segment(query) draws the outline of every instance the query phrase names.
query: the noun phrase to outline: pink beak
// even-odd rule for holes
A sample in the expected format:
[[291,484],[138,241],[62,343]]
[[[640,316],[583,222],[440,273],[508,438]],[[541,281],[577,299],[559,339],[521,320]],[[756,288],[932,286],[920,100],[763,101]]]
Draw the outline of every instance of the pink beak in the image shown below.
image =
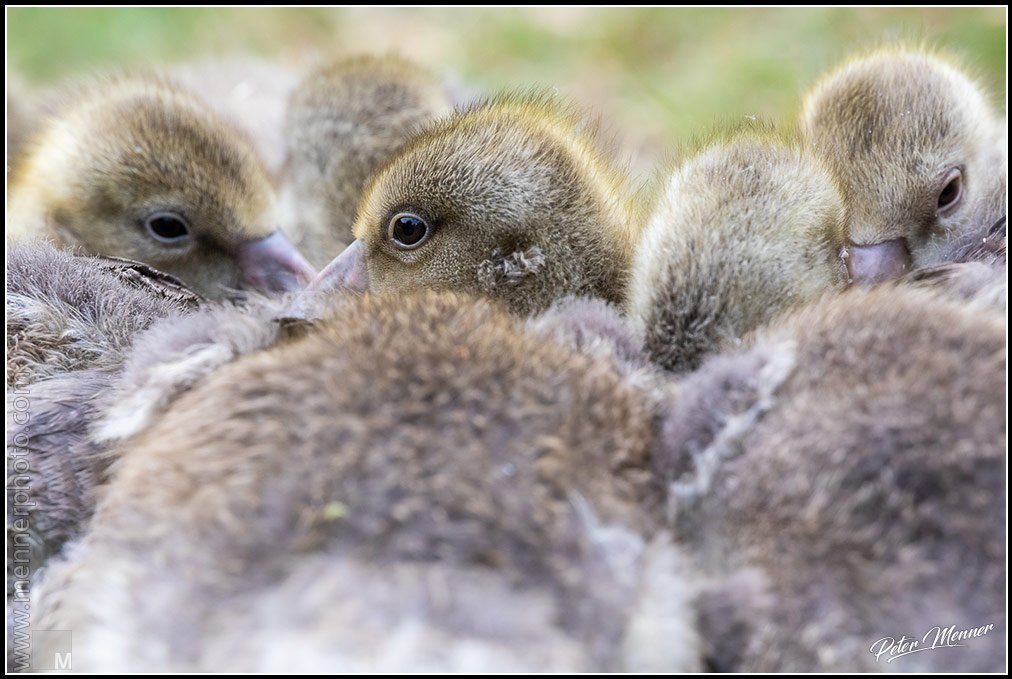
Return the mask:
[[281,231],[276,231],[266,237],[242,243],[238,249],[238,261],[242,273],[244,285],[264,293],[288,292],[304,288],[315,277],[315,270]]
[[849,244],[843,253],[850,279],[855,283],[872,285],[899,277],[911,269],[912,260],[905,238],[897,239],[866,245]]
[[366,268],[364,243],[358,239],[353,242],[321,271],[308,287],[312,290],[327,290],[341,287],[362,292],[368,290],[368,273]]

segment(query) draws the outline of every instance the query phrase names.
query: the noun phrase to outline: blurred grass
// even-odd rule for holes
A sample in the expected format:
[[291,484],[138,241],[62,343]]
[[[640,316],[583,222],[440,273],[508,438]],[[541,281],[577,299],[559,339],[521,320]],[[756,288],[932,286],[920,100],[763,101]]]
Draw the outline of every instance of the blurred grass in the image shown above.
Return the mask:
[[703,134],[714,122],[754,115],[779,121],[795,113],[800,95],[823,71],[852,52],[899,40],[937,47],[955,55],[991,90],[993,102],[1003,109],[1006,77],[1006,8],[795,9],[702,9],[656,8],[632,9],[548,8],[503,9],[271,8],[239,9],[173,8],[11,8],[7,10],[8,64],[30,82],[50,82],[81,71],[124,65],[152,65],[216,54],[251,53],[299,65],[324,55],[366,51],[395,51],[444,71],[455,73],[480,90],[534,87],[553,87],[602,114],[614,127],[630,134],[643,149]]

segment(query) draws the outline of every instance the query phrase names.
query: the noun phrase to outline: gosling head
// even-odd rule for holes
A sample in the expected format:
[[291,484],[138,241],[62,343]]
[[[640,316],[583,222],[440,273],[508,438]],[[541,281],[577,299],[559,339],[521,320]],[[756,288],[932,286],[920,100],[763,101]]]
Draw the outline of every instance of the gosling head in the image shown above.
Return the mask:
[[95,254],[130,258],[176,275],[205,296],[219,299],[230,289],[248,286],[268,293],[299,288],[311,279],[314,271],[277,228],[273,190],[264,168],[248,141],[194,97],[169,82],[156,78],[122,76],[96,82],[68,93],[66,106],[47,122],[25,154],[12,183],[8,228],[13,237],[46,237],[60,245]]
[[1005,154],[995,143],[999,125],[979,86],[953,65],[932,54],[888,48],[848,62],[821,81],[805,99],[801,120],[803,135],[809,147],[829,164],[842,187],[850,214],[850,244],[844,252],[852,279],[861,282],[876,282],[897,276],[914,267],[935,264],[944,259],[948,243],[968,230],[988,227],[1001,215],[993,213],[996,191],[1004,194]]
[[587,294],[619,303],[624,294],[628,266],[636,231],[635,220],[623,194],[622,181],[598,139],[595,129],[571,110],[548,98],[508,96],[463,111],[419,133],[373,178],[364,195],[354,227],[355,242],[323,272],[314,285],[325,286],[345,279],[378,293],[424,288],[451,290],[494,298],[523,315],[546,309],[553,301],[570,294]]

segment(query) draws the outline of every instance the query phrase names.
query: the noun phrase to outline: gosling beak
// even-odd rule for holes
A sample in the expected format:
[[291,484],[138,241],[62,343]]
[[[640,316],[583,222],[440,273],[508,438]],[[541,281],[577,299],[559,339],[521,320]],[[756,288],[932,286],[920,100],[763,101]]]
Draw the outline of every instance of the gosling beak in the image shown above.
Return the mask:
[[303,288],[315,277],[315,270],[281,231],[276,231],[265,237],[242,243],[238,249],[238,262],[242,273],[244,285],[264,293],[288,292]]
[[850,244],[842,250],[841,256],[845,261],[851,283],[872,285],[899,277],[911,269],[912,265],[911,257],[905,238],[900,238],[879,243],[864,245]]
[[365,260],[365,248],[361,239],[356,239],[321,271],[308,287],[312,290],[326,290],[342,287],[364,293],[368,288],[368,275]]

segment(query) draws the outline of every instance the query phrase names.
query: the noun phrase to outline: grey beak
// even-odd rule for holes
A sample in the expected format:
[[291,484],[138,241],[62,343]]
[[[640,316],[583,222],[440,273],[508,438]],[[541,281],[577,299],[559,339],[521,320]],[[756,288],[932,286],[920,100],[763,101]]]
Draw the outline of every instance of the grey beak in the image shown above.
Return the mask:
[[866,245],[850,244],[842,253],[852,283],[872,285],[899,277],[910,270],[912,266],[912,260],[905,238],[897,239]]
[[315,275],[315,270],[281,231],[276,231],[266,237],[242,243],[238,249],[238,262],[242,273],[244,285],[264,293],[288,292],[303,288],[310,283]]
[[326,290],[338,288],[344,288],[364,292],[368,289],[368,276],[365,259],[365,248],[361,239],[356,239],[339,255],[326,266],[309,286],[310,290]]

